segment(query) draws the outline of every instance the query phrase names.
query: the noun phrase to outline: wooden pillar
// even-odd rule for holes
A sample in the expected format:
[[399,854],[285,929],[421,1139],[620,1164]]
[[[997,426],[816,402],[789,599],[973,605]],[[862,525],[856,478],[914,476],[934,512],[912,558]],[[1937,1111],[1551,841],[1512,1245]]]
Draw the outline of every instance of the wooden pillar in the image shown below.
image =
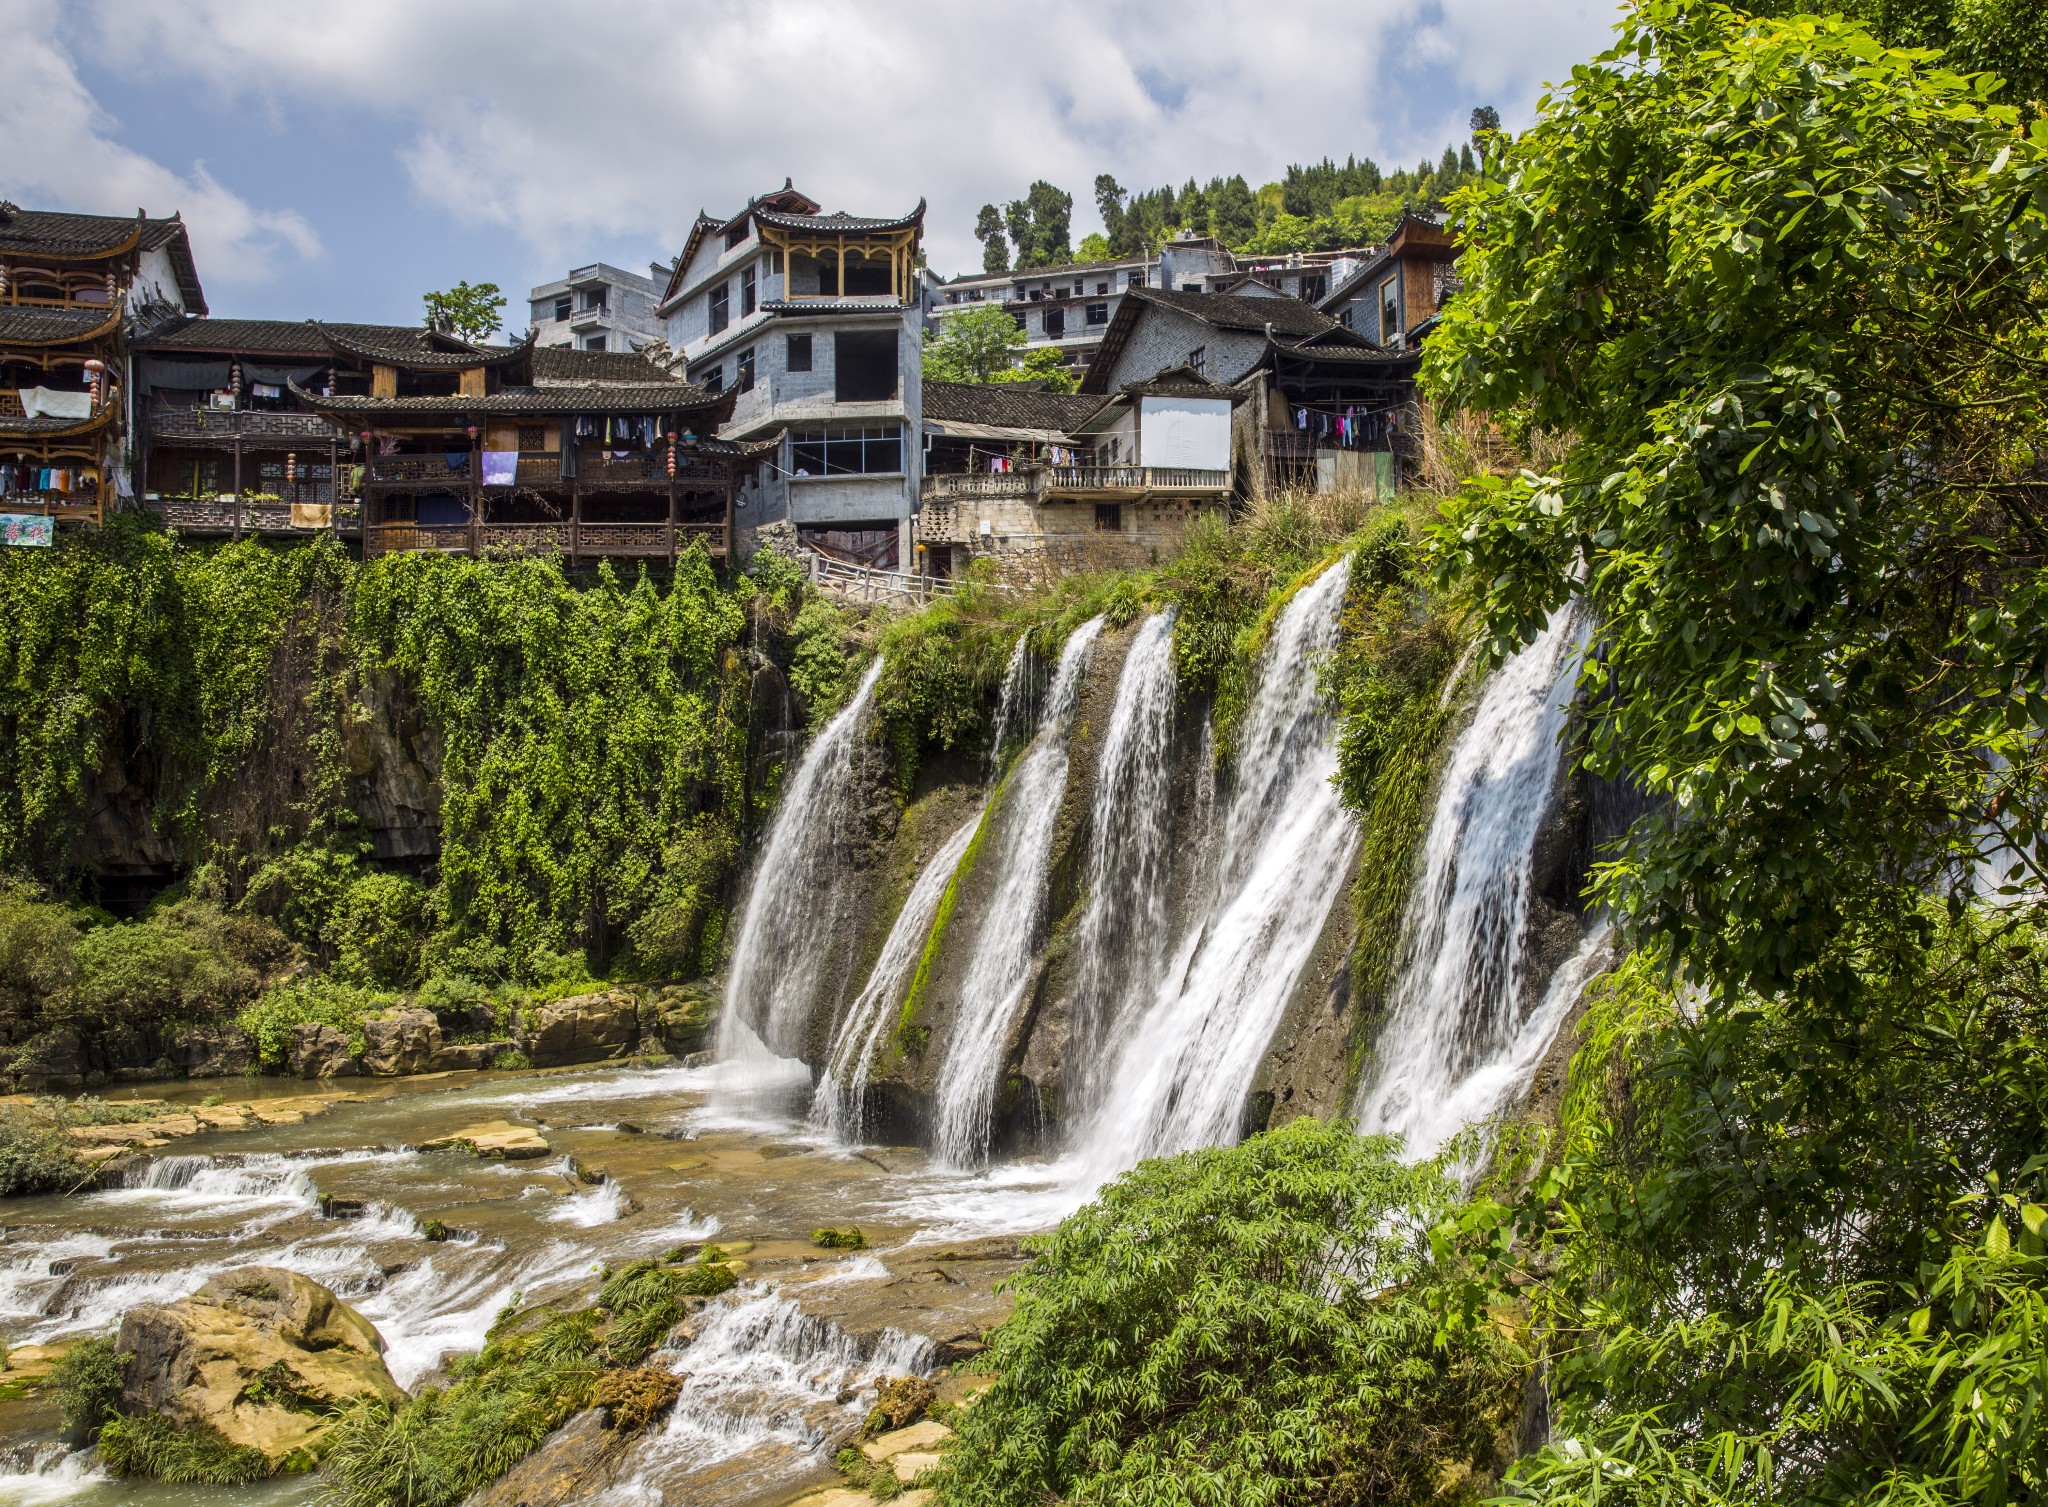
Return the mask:
[[570,566],[572,570],[577,566],[580,549],[580,504],[581,498],[579,465],[579,475],[571,480],[571,510],[569,536],[569,548]]
[[845,272],[846,248],[843,239],[839,244],[837,263],[837,293],[842,299],[845,295]]
[[233,448],[232,483],[234,497],[233,538],[237,540],[241,537],[243,512],[242,497],[242,441],[237,417]]
[[736,490],[733,466],[729,461],[726,468],[724,520],[724,555],[729,566],[736,556],[735,527],[735,496]]
[[668,480],[668,498],[666,538],[668,562],[673,572],[678,556],[678,492],[675,478],[672,474]]
[[339,511],[341,492],[341,478],[339,472],[337,439],[331,435],[329,449],[329,475],[330,529],[338,539],[340,532],[340,520]]

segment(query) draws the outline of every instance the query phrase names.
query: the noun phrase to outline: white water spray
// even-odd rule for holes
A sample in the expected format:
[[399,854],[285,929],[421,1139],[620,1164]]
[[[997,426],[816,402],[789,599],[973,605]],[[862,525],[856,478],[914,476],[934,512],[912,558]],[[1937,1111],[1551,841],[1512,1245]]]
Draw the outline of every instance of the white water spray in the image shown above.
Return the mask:
[[1069,636],[1049,691],[1037,735],[1019,761],[990,819],[997,822],[988,859],[996,883],[965,974],[952,1036],[935,1095],[936,1145],[940,1159],[960,1167],[978,1162],[987,1152],[995,1091],[1011,1026],[1021,1005],[1039,943],[1045,902],[1045,879],[1054,830],[1067,783],[1069,735],[1089,651],[1104,626],[1100,617],[1089,620]]
[[1523,1051],[1524,1026],[1545,1012],[1521,1013],[1527,967],[1524,946],[1535,843],[1562,755],[1562,739],[1587,630],[1569,605],[1486,682],[1472,720],[1452,749],[1424,848],[1423,867],[1408,908],[1400,963],[1376,1051],[1379,1065],[1358,1114],[1362,1130],[1404,1135],[1412,1156],[1429,1155],[1463,1124],[1493,1112]]
[[718,1041],[719,1057],[769,1061],[800,1056],[837,921],[848,897],[848,866],[838,859],[856,780],[859,734],[882,664],[879,658],[869,667],[851,701],[827,723],[803,756],[773,821],[735,946]]
[[1170,799],[1171,759],[1177,680],[1173,648],[1173,610],[1153,614],[1139,627],[1124,661],[1098,767],[1091,822],[1086,904],[1076,931],[1075,1031],[1067,1053],[1070,1074],[1085,1085],[1100,1066],[1102,1041],[1129,1002],[1157,987],[1171,946],[1167,897],[1173,816]]
[[944,894],[983,817],[980,808],[952,834],[920,872],[895,920],[865,984],[840,1026],[810,1113],[811,1126],[843,1143],[860,1138],[862,1106],[873,1058],[920,957]]
[[1322,662],[1336,641],[1350,565],[1342,560],[1297,593],[1276,622],[1264,656],[1259,691],[1243,725],[1213,898],[1143,1015],[1116,1034],[1113,1066],[1080,1140],[1086,1182],[1093,1186],[1146,1158],[1234,1139],[1255,1073],[1320,934],[1357,844],[1357,825],[1342,807],[1335,784],[1334,724],[1318,684]]

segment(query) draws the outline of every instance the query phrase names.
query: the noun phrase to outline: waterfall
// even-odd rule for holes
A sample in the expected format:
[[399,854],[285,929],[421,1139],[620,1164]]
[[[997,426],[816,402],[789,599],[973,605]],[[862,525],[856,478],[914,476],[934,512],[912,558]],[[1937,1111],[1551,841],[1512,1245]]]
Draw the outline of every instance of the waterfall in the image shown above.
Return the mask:
[[1527,966],[1523,945],[1535,843],[1562,756],[1562,739],[1587,630],[1574,606],[1556,611],[1542,632],[1487,680],[1470,724],[1458,738],[1448,759],[1404,927],[1402,951],[1376,1051],[1379,1067],[1358,1114],[1362,1130],[1405,1135],[1411,1155],[1430,1154],[1463,1123],[1452,1115],[1485,1116],[1500,1101],[1499,1070],[1517,1060]]
[[859,1139],[861,1131],[861,1109],[872,1060],[920,956],[942,898],[983,817],[979,806],[974,815],[952,834],[920,872],[894,922],[863,989],[839,1027],[809,1116],[813,1127],[844,1143]]
[[1028,716],[1031,663],[1028,631],[1019,634],[1007,664],[1001,688],[988,756],[988,779],[992,782],[1001,769],[1006,745],[1020,717]]
[[1171,609],[1150,616],[1138,629],[1124,661],[1098,767],[1092,814],[1085,908],[1076,931],[1075,1027],[1067,1053],[1070,1075],[1081,1081],[1100,1063],[1099,1044],[1133,993],[1155,987],[1165,968],[1169,943],[1168,878],[1171,830],[1171,750],[1177,682],[1172,633],[1175,614]]
[[720,1058],[799,1057],[845,896],[847,868],[837,855],[855,787],[857,738],[883,664],[878,658],[868,669],[851,701],[829,721],[805,752],[772,823],[735,946],[717,1045]]
[[1144,1159],[1234,1138],[1255,1073],[1338,895],[1357,844],[1356,823],[1341,805],[1335,783],[1334,721],[1318,686],[1322,661],[1336,642],[1349,575],[1349,560],[1334,565],[1297,593],[1278,618],[1261,662],[1259,690],[1241,729],[1235,772],[1226,807],[1216,884],[1205,915],[1185,940],[1142,1016],[1115,1033],[1112,1066],[1082,1132],[1081,1152],[1096,1183]]
[[1038,945],[1045,901],[1045,881],[1052,840],[1067,781],[1068,739],[1088,652],[1104,626],[1098,616],[1069,635],[1047,696],[1036,736],[1015,767],[989,817],[999,823],[988,861],[996,882],[968,964],[948,1053],[939,1077],[936,1098],[936,1147],[941,1158],[954,1165],[971,1165],[986,1153],[996,1088],[1010,1027],[1022,1002]]

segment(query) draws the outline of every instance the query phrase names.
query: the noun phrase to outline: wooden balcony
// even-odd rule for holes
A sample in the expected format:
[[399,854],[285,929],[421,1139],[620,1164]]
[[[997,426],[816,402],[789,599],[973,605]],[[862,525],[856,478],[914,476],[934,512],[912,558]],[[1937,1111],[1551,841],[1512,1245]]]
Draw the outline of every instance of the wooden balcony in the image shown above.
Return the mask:
[[365,558],[391,553],[432,552],[472,555],[563,554],[575,559],[602,557],[670,560],[700,539],[714,558],[725,558],[729,547],[724,523],[607,523],[552,521],[533,523],[484,523],[444,526],[423,526],[408,522],[373,524],[362,530]]
[[337,432],[327,421],[315,415],[288,411],[235,411],[183,406],[153,409],[150,416],[150,436],[157,441],[231,445],[238,439],[244,442],[297,441],[309,447],[338,442]]
[[[723,490],[729,479],[722,467],[679,462],[674,478],[669,477],[665,451],[616,457],[589,450],[577,454],[574,477],[564,476],[562,453],[551,451],[521,451],[518,457],[515,486],[566,490],[572,483],[582,491],[666,491],[672,479],[678,488]],[[440,488],[468,490],[477,458],[466,452],[438,454],[372,457],[364,480],[371,487],[416,491]]]
[[[187,534],[237,537],[248,534],[289,537],[306,537],[331,532],[350,538],[361,534],[361,504],[353,502],[325,505],[326,522],[316,521],[323,502],[308,495],[296,511],[290,501],[243,501],[162,497],[149,498],[143,506],[161,518],[168,527]],[[313,483],[300,483],[298,488],[310,493]]]
[[445,454],[378,456],[370,458],[365,469],[365,485],[379,487],[402,487],[415,490],[432,486],[468,488],[472,477],[472,453],[457,451]]
[[985,499],[1037,503],[1066,500],[1137,501],[1152,497],[1220,497],[1229,491],[1232,475],[1226,470],[1148,467],[1038,467],[1004,473],[927,476],[922,483],[921,500],[927,504]]

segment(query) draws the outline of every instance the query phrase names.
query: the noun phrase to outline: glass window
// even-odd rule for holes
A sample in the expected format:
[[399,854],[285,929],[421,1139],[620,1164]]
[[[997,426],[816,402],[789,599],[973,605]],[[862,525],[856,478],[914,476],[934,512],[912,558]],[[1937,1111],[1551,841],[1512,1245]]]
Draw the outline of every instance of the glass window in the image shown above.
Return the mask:
[[717,333],[724,330],[729,324],[729,285],[721,284],[711,290],[709,297],[709,326],[711,333]]
[[607,340],[605,335],[599,334],[585,338],[583,349],[590,351],[603,351],[607,349]]
[[755,384],[755,357],[753,348],[749,347],[738,353],[735,386],[737,391],[743,393],[751,391]]
[[1092,303],[1086,306],[1085,315],[1086,324],[1098,325],[1107,324],[1109,317],[1109,307],[1107,303]]
[[558,321],[566,321],[572,317],[572,300],[569,296],[565,295],[554,299],[554,319]]
[[752,266],[742,270],[740,281],[741,289],[741,316],[745,317],[755,313],[757,306],[756,275]]
[[1194,348],[1189,352],[1186,364],[1195,374],[1204,375],[1206,366],[1206,346],[1199,346]]
[[1389,346],[1398,338],[1400,331],[1397,279],[1390,277],[1380,285],[1381,310],[1380,317],[1380,344]]
[[1096,291],[1098,296],[1107,295],[1110,291],[1111,284],[1107,281],[1101,281],[1097,283]]
[[700,373],[697,380],[711,392],[719,392],[723,390],[724,380],[722,364],[715,365]]
[[1056,306],[1046,310],[1042,321],[1044,333],[1048,338],[1062,338],[1065,333],[1065,308]]
[[813,370],[813,338],[810,333],[787,335],[786,358],[786,369],[791,372],[809,372]]
[[789,469],[793,475],[810,476],[897,474],[903,470],[903,450],[900,425],[893,424],[832,428],[794,429],[790,432]]

